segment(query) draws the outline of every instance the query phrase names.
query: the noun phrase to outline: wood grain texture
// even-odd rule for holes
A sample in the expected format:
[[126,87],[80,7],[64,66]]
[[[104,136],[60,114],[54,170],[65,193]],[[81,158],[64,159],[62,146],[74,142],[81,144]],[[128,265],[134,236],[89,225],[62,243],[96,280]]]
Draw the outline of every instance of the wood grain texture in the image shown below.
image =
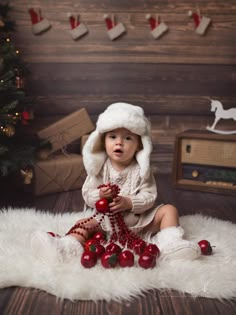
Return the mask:
[[[32,32],[27,0],[11,0],[12,16],[17,22],[17,32],[12,36],[25,60],[28,64],[31,72],[27,82],[27,93],[36,99],[38,104],[35,109],[35,120],[31,130],[39,129],[84,106],[95,123],[100,112],[112,103],[122,101],[142,106],[153,124],[154,151],[152,157],[153,161],[161,163],[159,169],[170,171],[173,158],[174,139],[176,134],[187,129],[204,129],[213,123],[214,114],[210,112],[210,98],[220,100],[226,109],[236,106],[236,38],[235,34],[236,20],[236,0],[221,1],[217,0],[201,0],[197,1],[189,0],[170,1],[136,0],[135,2],[123,0],[117,1],[106,0],[52,1],[34,1],[32,5],[40,5],[44,17],[51,21],[51,29],[36,37]],[[127,31],[125,35],[114,41],[109,40],[103,16],[105,13],[114,14],[117,20],[125,25]],[[210,17],[212,22],[205,35],[201,37],[195,33],[193,21],[187,15],[189,10],[195,11],[197,6],[200,8],[201,14]],[[79,13],[81,22],[85,23],[89,30],[88,34],[75,42],[69,33],[70,27],[67,12]],[[169,31],[157,41],[152,38],[149,25],[145,17],[147,13],[156,14],[168,25]],[[218,124],[221,129],[235,129],[235,123],[232,119]]]
[[[95,63],[103,62],[128,63],[178,63],[225,64],[235,64],[236,39],[234,35],[236,24],[235,16],[236,12],[235,2],[231,0],[224,4],[220,1],[197,1],[202,14],[210,17],[212,21],[206,36],[198,36],[195,32],[193,21],[187,16],[188,10],[195,10],[196,6],[195,1],[158,1],[135,1],[135,5],[126,1],[111,1],[107,0],[102,2],[96,0],[92,1],[77,1],[77,5],[70,1],[62,1],[56,4],[50,1],[42,1],[40,4],[45,17],[51,22],[52,28],[41,36],[34,36],[31,31],[31,23],[27,9],[28,1],[15,1],[11,2],[14,8],[14,17],[17,21],[19,34],[19,47],[23,49],[26,60],[30,62],[62,62]],[[112,43],[108,38],[103,17],[104,13],[115,14],[118,21],[124,23],[127,31],[123,37]],[[81,20],[87,25],[90,33],[78,41],[73,41],[69,33],[70,28],[66,12],[79,12]],[[169,27],[168,34],[156,41],[151,37],[149,25],[145,17],[146,13],[159,14],[161,18]]]
[[[54,64],[49,63],[43,64],[31,64],[32,74],[28,86],[29,92],[34,96],[44,100],[44,105],[40,106],[42,116],[44,109],[47,114],[51,112],[59,114],[66,114],[71,111],[83,106],[92,114],[98,114],[106,108],[110,103],[118,101],[127,101],[144,107],[145,111],[150,115],[161,114],[179,114],[204,115],[209,114],[210,106],[210,98],[220,98],[226,107],[233,107],[235,104],[236,88],[236,66],[212,65],[169,65],[155,64],[151,65],[147,64],[93,64],[66,64],[62,63]],[[67,100],[71,106],[64,104]],[[49,102],[47,109],[45,102]]]

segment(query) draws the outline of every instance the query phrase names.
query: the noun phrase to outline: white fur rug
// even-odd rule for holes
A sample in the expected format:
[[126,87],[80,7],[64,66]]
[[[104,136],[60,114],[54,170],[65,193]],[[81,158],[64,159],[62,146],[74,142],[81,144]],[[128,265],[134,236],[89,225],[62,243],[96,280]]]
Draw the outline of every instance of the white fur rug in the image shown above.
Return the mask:
[[37,288],[48,292],[58,297],[74,300],[114,300],[127,299],[140,294],[146,290],[155,288],[160,289],[173,289],[188,293],[194,296],[200,296],[220,299],[224,298],[228,299],[236,297],[236,225],[229,222],[199,215],[192,215],[181,217],[180,222],[185,231],[185,238],[196,242],[202,239],[206,239],[215,246],[213,256],[202,256],[200,260],[189,262],[181,261],[159,262],[155,268],[146,270],[140,267],[105,269],[99,264],[90,269],[86,269],[80,265],[80,259],[76,258],[72,261],[63,265],[51,266],[45,265],[32,256],[29,244],[29,236],[31,232],[37,229],[56,232],[62,235],[80,218],[85,214],[81,213],[70,213],[53,215],[49,213],[37,211],[33,209],[3,209],[0,214],[0,287],[19,286]]

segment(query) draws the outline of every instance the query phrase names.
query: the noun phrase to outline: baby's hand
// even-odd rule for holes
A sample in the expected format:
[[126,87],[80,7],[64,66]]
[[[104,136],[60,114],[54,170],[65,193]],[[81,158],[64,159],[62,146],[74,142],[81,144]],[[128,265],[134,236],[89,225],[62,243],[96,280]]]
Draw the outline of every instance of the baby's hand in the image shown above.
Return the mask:
[[132,209],[132,202],[130,198],[128,197],[121,196],[117,196],[116,199],[115,197],[111,203],[109,203],[110,210],[115,213],[124,211]]
[[110,187],[101,187],[99,191],[99,194],[100,198],[105,198],[109,200],[110,198],[112,201],[112,191]]

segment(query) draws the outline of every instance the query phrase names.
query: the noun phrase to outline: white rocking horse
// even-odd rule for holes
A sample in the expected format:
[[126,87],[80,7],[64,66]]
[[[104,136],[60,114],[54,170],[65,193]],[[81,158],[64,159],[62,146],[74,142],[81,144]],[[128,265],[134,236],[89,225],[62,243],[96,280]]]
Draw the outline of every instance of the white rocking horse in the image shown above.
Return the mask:
[[215,112],[215,119],[211,127],[209,127],[208,125],[207,130],[217,133],[224,134],[236,134],[236,130],[232,131],[228,131],[218,130],[215,129],[216,124],[218,123],[220,119],[232,119],[236,121],[236,108],[232,108],[225,110],[221,102],[217,100],[211,100],[211,111],[214,112]]

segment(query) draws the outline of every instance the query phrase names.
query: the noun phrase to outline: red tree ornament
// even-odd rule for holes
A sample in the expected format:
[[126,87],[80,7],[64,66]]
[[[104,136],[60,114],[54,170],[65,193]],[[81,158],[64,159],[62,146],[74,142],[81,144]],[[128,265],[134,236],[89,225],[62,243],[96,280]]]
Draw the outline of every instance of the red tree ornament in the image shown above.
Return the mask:
[[24,110],[21,115],[22,123],[24,125],[25,125],[29,124],[29,120],[31,120],[31,116],[29,112],[25,110]]

